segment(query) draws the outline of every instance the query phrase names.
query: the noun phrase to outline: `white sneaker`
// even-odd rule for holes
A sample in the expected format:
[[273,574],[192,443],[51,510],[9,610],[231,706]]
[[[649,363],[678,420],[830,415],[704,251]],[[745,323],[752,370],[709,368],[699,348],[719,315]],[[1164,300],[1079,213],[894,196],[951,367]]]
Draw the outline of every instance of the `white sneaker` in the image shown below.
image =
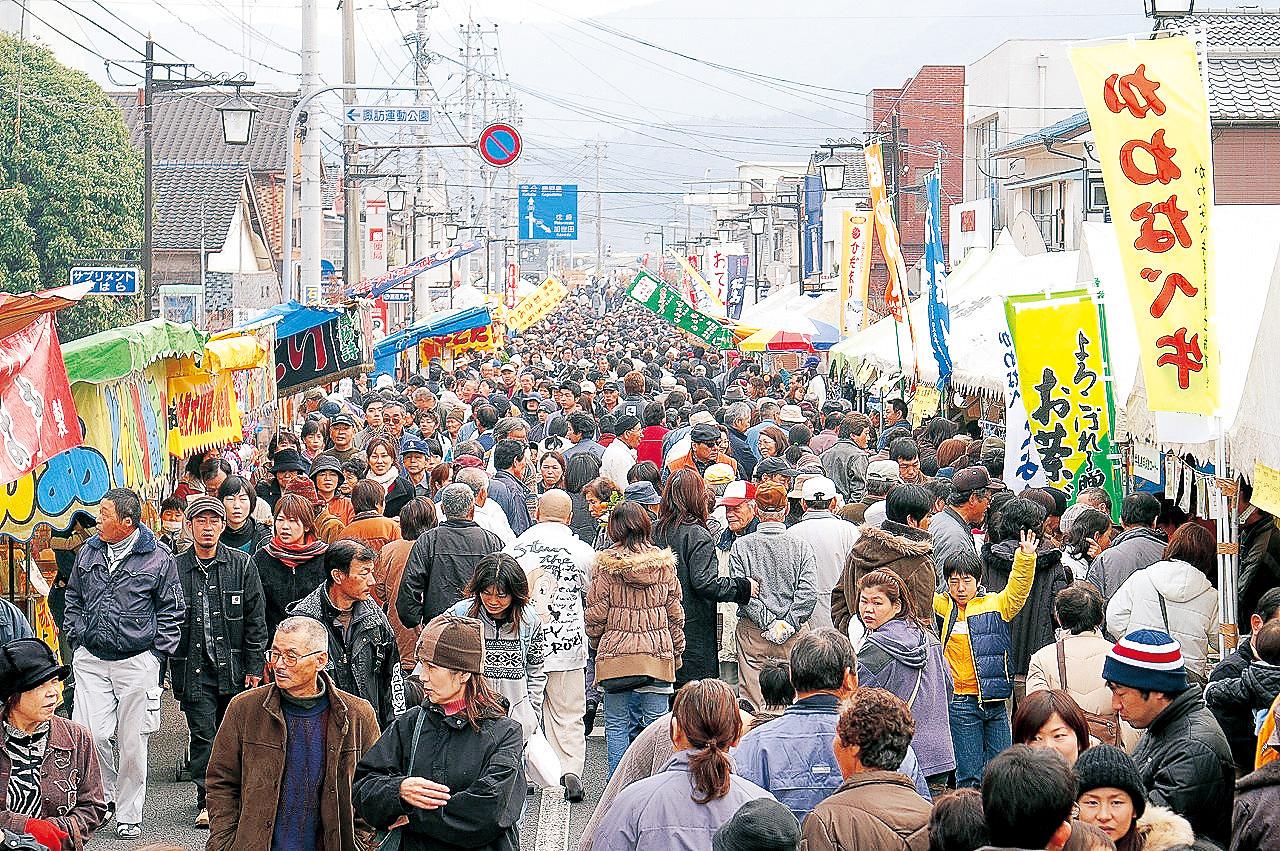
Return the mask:
[[202,808],[199,812],[195,820],[195,828],[209,829],[209,816],[207,808]]

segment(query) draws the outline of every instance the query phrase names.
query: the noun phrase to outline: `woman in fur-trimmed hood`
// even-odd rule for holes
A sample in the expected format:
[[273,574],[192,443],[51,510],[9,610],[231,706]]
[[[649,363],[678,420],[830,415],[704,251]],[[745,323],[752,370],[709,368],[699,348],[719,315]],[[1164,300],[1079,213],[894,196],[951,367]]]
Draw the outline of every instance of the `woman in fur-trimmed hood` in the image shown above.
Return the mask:
[[1131,757],[1119,748],[1104,744],[1091,746],[1080,754],[1074,767],[1077,777],[1077,804],[1080,820],[1100,827],[1116,845],[1118,851],[1162,851],[1194,842],[1196,838],[1190,823],[1182,816],[1164,807],[1148,803],[1139,772]]

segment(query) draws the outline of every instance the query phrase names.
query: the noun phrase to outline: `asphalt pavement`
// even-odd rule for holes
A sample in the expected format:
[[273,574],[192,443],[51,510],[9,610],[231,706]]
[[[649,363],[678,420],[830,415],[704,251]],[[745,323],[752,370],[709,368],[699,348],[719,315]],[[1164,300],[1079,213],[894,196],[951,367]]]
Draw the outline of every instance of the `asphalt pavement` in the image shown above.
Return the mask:
[[[195,829],[195,786],[189,782],[175,783],[175,772],[187,745],[187,729],[184,716],[166,690],[161,731],[151,736],[149,752],[149,785],[144,812],[143,834],[139,840],[124,841],[115,839],[114,821],[103,826],[86,847],[95,851],[122,851],[158,844],[196,851],[205,847],[208,831]],[[564,851],[575,848],[606,782],[607,762],[603,739],[603,719],[601,715],[593,735],[588,737],[586,771],[583,779],[587,798],[583,803],[569,805],[560,794],[535,794],[530,800],[522,823],[521,844],[526,851]]]

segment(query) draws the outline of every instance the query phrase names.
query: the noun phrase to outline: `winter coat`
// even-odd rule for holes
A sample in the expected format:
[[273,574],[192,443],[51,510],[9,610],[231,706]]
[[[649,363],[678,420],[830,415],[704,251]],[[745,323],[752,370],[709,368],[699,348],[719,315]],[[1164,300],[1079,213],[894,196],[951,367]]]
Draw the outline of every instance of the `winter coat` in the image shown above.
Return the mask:
[[690,751],[679,751],[660,773],[631,784],[619,793],[597,827],[592,843],[593,851],[646,851],[651,848],[666,851],[703,851],[711,847],[715,832],[748,801],[773,798],[767,791],[740,776],[730,775],[729,791],[725,796],[700,804],[693,800],[694,790],[689,769]]
[[[1244,774],[1254,769],[1257,744],[1256,726],[1253,713],[1240,704],[1233,704],[1225,701],[1219,705],[1209,704],[1211,710],[1231,745],[1232,752],[1238,769]],[[1256,661],[1257,657],[1252,648],[1251,640],[1245,639],[1213,669],[1208,678],[1209,685],[1222,681],[1238,681],[1246,669]]]
[[736,461],[739,477],[746,481],[752,480],[756,461],[756,457],[750,446],[745,433],[737,431],[732,428],[727,428],[730,452]]
[[661,425],[645,426],[642,432],[641,442],[637,448],[637,461],[650,461],[661,468],[663,464],[663,441],[669,430]]
[[6,644],[10,641],[22,638],[31,638],[35,635],[24,613],[15,605],[6,599],[0,597],[0,644]]
[[528,578],[532,603],[541,619],[546,646],[545,670],[549,672],[571,671],[584,668],[588,659],[583,606],[596,551],[575,536],[566,524],[555,522],[543,522],[534,525],[504,550],[518,559]]
[[803,823],[804,847],[809,851],[854,851],[858,849],[906,849],[910,851],[924,851],[929,847],[928,826],[932,805],[918,794],[909,778],[897,772],[869,769],[846,779],[837,792],[816,806]]
[[361,697],[371,705],[383,729],[406,710],[398,644],[386,615],[373,599],[355,601],[351,621],[345,631],[338,622],[339,611],[333,606],[324,584],[289,609],[289,614],[309,616],[318,620],[325,625],[329,638],[327,671],[341,689]]
[[867,469],[870,459],[869,453],[850,439],[840,439],[819,455],[826,476],[831,479],[846,503],[853,503],[861,500],[865,494]]
[[465,588],[473,576],[476,563],[485,556],[502,550],[503,542],[498,536],[478,526],[474,521],[449,519],[422,534],[414,544],[406,564],[396,605],[401,620],[408,628],[427,623],[465,597]]
[[1114,594],[1107,605],[1107,624],[1109,632],[1118,638],[1138,629],[1152,629],[1165,631],[1178,641],[1187,670],[1202,677],[1207,674],[1207,656],[1209,647],[1217,643],[1219,604],[1217,593],[1203,573],[1182,560],[1159,561],[1147,568],[1134,572]]
[[268,644],[280,622],[287,618],[289,607],[309,594],[326,581],[328,574],[324,566],[325,556],[321,554],[301,563],[295,570],[273,556],[265,549],[260,549],[251,559],[251,563],[257,571],[262,584],[264,597]]
[[82,646],[103,661],[120,661],[150,651],[163,658],[173,653],[179,645],[186,606],[174,558],[166,548],[158,545],[156,535],[148,528],[142,525],[130,550],[113,572],[109,571],[107,546],[98,535],[91,536],[80,548],[67,587],[64,637],[72,648]]
[[1241,619],[1257,612],[1258,601],[1267,590],[1280,585],[1280,530],[1277,526],[1275,518],[1268,516],[1257,522],[1246,525],[1240,530],[1239,549],[1238,600],[1238,611]]
[[414,541],[398,540],[390,543],[379,552],[374,568],[376,584],[373,590],[373,595],[386,614],[395,634],[400,656],[402,673],[413,670],[416,665],[416,644],[422,627],[407,627],[400,621],[396,606],[400,586],[406,564]]
[[1272,762],[1239,779],[1235,788],[1236,792],[1231,824],[1231,843],[1229,851],[1248,851],[1280,847],[1280,762]]
[[1217,718],[1219,708],[1246,714],[1252,718],[1254,713],[1268,709],[1280,693],[1280,666],[1270,665],[1259,660],[1247,666],[1239,678],[1219,680],[1208,684],[1205,688],[1206,703]]
[[580,493],[570,494],[571,507],[572,511],[569,525],[575,535],[586,544],[591,545],[595,542],[599,529],[600,523],[591,513],[584,495]]
[[[85,727],[56,715],[51,718],[44,756],[39,773],[41,805],[40,818],[50,821],[70,836],[62,846],[73,851],[82,851],[95,829],[101,825],[106,817],[107,807],[97,754],[91,732]],[[10,812],[7,797],[12,765],[8,750],[0,744],[0,828],[22,835],[28,816]]]
[[653,547],[641,552],[610,549],[597,554],[586,602],[585,626],[590,645],[596,652],[595,674],[597,682],[620,677],[647,676],[661,682],[673,683],[685,650],[684,617],[674,555],[669,549]]
[[808,542],[815,555],[815,591],[817,603],[809,622],[811,629],[829,628],[833,626],[830,604],[833,590],[839,584],[847,560],[859,537],[859,528],[853,524],[825,510],[806,510],[800,520],[788,529],[787,535]]
[[[1057,642],[1052,643],[1035,652],[1030,661],[1026,684],[1026,694],[1043,690],[1062,689],[1068,692],[1083,711],[1109,717],[1113,715],[1111,693],[1101,675],[1107,652],[1113,647],[1113,642],[1104,638],[1099,630],[1077,634],[1067,635],[1062,639],[1067,680],[1065,686],[1061,681],[1057,657]],[[1121,718],[1120,727],[1123,749],[1131,752],[1139,737],[1138,732]]]
[[[1071,584],[1073,580],[1069,569],[1062,565],[1060,549],[1042,549],[1037,552],[1034,579],[1027,601],[1010,623],[1012,646],[1010,664],[1014,677],[1027,675],[1031,654],[1054,641],[1053,601],[1057,593]],[[1007,585],[1012,568],[1014,553],[1020,548],[1017,541],[1009,540],[982,547],[983,585],[991,592],[998,592]]]
[[931,517],[929,533],[933,540],[934,560],[937,572],[936,581],[941,584],[944,569],[947,559],[958,552],[966,551],[978,554],[972,527],[951,507]]
[[238,532],[233,532],[229,526],[221,533],[220,543],[243,552],[247,555],[251,556],[271,539],[272,531],[270,527],[260,523],[250,516]]
[[656,546],[669,548],[676,557],[676,573],[681,592],[681,602],[684,609],[686,646],[683,662],[676,675],[676,681],[681,684],[698,679],[719,677],[719,670],[716,631],[718,602],[733,602],[743,606],[750,598],[750,581],[741,577],[723,577],[719,575],[714,542],[709,531],[696,523],[684,523],[664,530],[653,537]]
[[534,523],[528,508],[528,501],[531,495],[528,488],[508,470],[496,471],[490,482],[488,497],[502,509],[507,518],[514,536],[519,536]]
[[[356,813],[374,828],[384,829],[404,815],[409,821],[402,829],[402,851],[459,851],[463,849],[488,849],[492,851],[520,851],[517,830],[526,798],[526,779],[523,767],[523,745],[520,725],[506,716],[492,715],[480,719],[478,730],[470,724],[463,713],[446,716],[438,705],[428,702],[405,713],[378,740],[355,767],[353,794]],[[444,806],[426,811],[405,804],[400,795],[400,783],[408,776],[422,777],[449,787],[450,799]],[[412,740],[420,714],[424,722],[415,752]]]
[[887,520],[882,527],[862,526],[860,536],[849,553],[840,581],[830,594],[831,619],[835,628],[844,634],[848,634],[850,622],[856,617],[858,605],[858,586],[864,576],[876,570],[891,569],[902,579],[910,593],[913,612],[917,618],[933,624],[929,614],[932,610],[934,595],[937,589],[936,570],[932,557],[933,541],[928,532]]
[[[285,767],[287,732],[278,685],[270,684],[241,693],[232,699],[214,740],[206,777],[207,800],[210,822],[207,851],[260,851],[271,847]],[[362,846],[355,835],[351,779],[359,759],[378,739],[378,724],[370,705],[358,697],[338,689],[326,673],[321,673],[329,699],[324,778],[320,799],[318,836],[323,837],[323,851],[355,851]]]
[[1088,570],[1088,581],[1098,589],[1107,602],[1133,573],[1150,566],[1163,558],[1163,552],[1168,543],[1163,533],[1151,528],[1137,527],[1123,532],[1112,541],[1109,547],[1097,556]]
[[374,511],[358,514],[353,522],[342,531],[336,540],[352,540],[362,542],[377,554],[388,544],[401,539],[399,523]]
[[407,475],[401,473],[387,488],[383,516],[389,519],[398,518],[403,507],[417,495],[417,488]]
[[620,762],[606,783],[596,807],[582,833],[578,847],[579,851],[593,851],[593,842],[596,830],[600,822],[612,806],[612,802],[625,788],[642,779],[656,775],[665,768],[675,754],[671,734],[671,713],[664,713],[640,732],[625,752]]
[[808,542],[786,534],[787,530],[783,523],[774,521],[759,522],[756,532],[738,538],[730,552],[730,576],[757,580],[758,596],[739,606],[738,617],[748,619],[763,631],[777,620],[784,620],[797,631],[808,622],[816,605],[816,558]]
[[907,703],[915,723],[915,733],[912,742],[922,772],[927,776],[953,771],[956,765],[949,721],[949,703],[952,691],[951,676],[938,638],[918,625],[896,617],[867,634],[857,653],[857,669],[859,685],[886,689]]
[[525,741],[540,726],[547,678],[544,668],[545,656],[545,642],[540,620],[533,606],[525,606],[519,626],[510,622],[496,623],[481,604],[476,615],[471,614],[473,599],[463,599],[450,609],[448,613],[461,617],[475,617],[481,622],[484,645],[484,675],[491,688],[507,701],[508,716],[522,725]]
[[1132,755],[1148,795],[1148,803],[1165,806],[1187,819],[1197,834],[1225,846],[1230,833],[1230,812],[1226,805],[1231,799],[1235,776],[1230,748],[1222,731],[1204,704],[1201,688],[1193,685],[1177,696],[1146,728]]
[[[220,695],[233,695],[243,690],[246,676],[260,676],[264,668],[265,652],[271,636],[266,631],[265,602],[260,579],[244,553],[219,544],[207,575],[199,569],[193,548],[178,557],[177,565],[184,598],[188,604],[180,641],[170,661],[174,697],[179,700],[194,697],[201,687],[201,668],[213,664]],[[213,648],[205,648],[205,632],[212,634]],[[204,623],[206,598],[208,623]]]

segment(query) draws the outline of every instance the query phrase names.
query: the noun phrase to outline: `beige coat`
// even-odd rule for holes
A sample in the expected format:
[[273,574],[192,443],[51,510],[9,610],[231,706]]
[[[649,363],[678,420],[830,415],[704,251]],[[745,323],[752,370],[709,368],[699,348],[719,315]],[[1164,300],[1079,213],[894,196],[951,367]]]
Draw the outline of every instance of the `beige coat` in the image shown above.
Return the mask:
[[586,600],[585,626],[590,645],[596,649],[596,682],[620,677],[647,676],[663,682],[674,682],[685,647],[680,587],[675,572],[675,558],[670,549],[653,547],[638,553],[612,548],[597,555]]
[[[1035,652],[1030,660],[1026,688],[1028,694],[1041,690],[1066,689],[1085,712],[1103,715],[1112,714],[1111,693],[1102,677],[1102,671],[1107,652],[1114,645],[1095,630],[1077,635],[1069,635],[1064,641],[1064,651],[1068,681],[1065,687],[1060,681],[1055,644],[1048,645]],[[1131,752],[1136,744],[1140,734],[1126,722],[1121,720],[1122,745],[1127,752]]]

